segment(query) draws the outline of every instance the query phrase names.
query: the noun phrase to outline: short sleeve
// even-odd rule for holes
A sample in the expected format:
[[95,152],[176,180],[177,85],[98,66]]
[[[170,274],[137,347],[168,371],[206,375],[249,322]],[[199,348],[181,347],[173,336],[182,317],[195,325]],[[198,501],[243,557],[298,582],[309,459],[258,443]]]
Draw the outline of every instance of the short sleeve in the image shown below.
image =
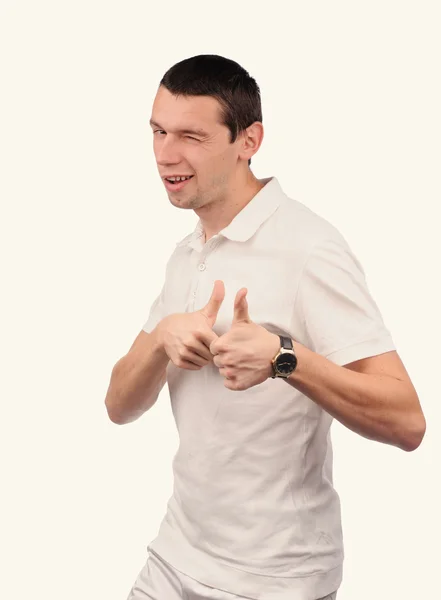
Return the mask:
[[151,305],[148,319],[145,323],[142,328],[145,332],[150,333],[157,325],[162,319],[165,315],[164,301],[165,283],[160,293]]
[[300,279],[295,302],[295,330],[299,331],[301,339],[298,340],[312,350],[340,366],[360,359],[384,353],[396,349],[390,333],[386,327],[377,305],[369,291],[364,271],[360,263],[342,236],[320,242],[314,246],[305,263]]
[[149,333],[157,326],[159,322],[169,314],[167,311],[167,299],[169,295],[168,290],[170,277],[173,279],[173,269],[171,275],[170,270],[176,255],[176,250],[174,250],[168,259],[165,266],[165,271],[162,288],[160,292],[156,297],[151,305],[148,318],[142,327],[142,330]]

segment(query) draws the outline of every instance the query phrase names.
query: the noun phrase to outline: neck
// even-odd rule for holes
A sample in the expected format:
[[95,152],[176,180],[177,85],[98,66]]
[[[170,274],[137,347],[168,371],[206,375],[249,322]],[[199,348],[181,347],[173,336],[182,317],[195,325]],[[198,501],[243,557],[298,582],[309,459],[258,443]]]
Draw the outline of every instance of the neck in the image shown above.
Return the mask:
[[229,225],[234,218],[252,199],[264,186],[263,182],[255,177],[249,169],[244,177],[236,181],[229,187],[228,192],[222,199],[197,209],[195,211],[201,221],[205,234],[205,242]]

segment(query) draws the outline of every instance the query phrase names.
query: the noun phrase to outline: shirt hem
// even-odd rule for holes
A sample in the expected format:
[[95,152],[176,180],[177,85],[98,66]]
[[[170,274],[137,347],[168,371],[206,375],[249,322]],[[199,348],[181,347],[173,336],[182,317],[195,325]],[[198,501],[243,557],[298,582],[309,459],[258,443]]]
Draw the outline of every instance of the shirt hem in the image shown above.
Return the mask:
[[318,571],[289,576],[283,575],[267,575],[249,572],[217,561],[194,547],[189,546],[182,550],[174,543],[168,543],[158,537],[148,545],[147,550],[166,562],[179,572],[209,587],[255,600],[291,600],[295,596],[296,600],[316,600],[336,591],[341,586],[343,571],[343,558],[336,566],[325,571]]
[[353,344],[342,349],[329,353],[324,357],[340,366],[365,358],[375,356],[390,351],[396,350],[396,347],[391,336],[387,335]]

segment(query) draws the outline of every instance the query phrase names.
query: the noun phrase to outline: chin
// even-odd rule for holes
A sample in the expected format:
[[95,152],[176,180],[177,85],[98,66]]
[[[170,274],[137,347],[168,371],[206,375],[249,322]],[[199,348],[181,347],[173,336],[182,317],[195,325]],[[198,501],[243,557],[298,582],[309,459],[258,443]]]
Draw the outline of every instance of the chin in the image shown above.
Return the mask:
[[168,196],[170,201],[172,205],[178,208],[185,209],[191,209],[195,208],[191,198],[178,198],[174,196],[175,195],[169,193]]

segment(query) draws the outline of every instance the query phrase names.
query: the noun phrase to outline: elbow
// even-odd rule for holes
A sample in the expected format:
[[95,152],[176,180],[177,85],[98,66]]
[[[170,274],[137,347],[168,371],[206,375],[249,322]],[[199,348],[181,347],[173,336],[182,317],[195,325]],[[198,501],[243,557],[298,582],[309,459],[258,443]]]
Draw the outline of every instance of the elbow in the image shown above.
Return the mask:
[[109,419],[115,424],[122,425],[130,423],[138,419],[151,407],[151,403],[147,406],[141,406],[136,408],[132,407],[126,407],[122,406],[118,403],[112,403],[106,399],[105,405]]
[[144,411],[133,412],[129,413],[127,412],[117,411],[114,409],[110,409],[106,404],[107,413],[109,418],[114,424],[121,425],[127,424],[132,422],[138,419],[142,415]]
[[116,424],[124,424],[125,420],[124,420],[122,412],[118,407],[118,403],[113,392],[113,387],[111,382],[104,403],[108,416],[111,421]]
[[422,412],[412,419],[411,427],[407,427],[406,435],[402,437],[400,445],[401,449],[407,452],[412,452],[418,448],[421,444],[424,438],[426,430],[426,421],[424,416]]
[[111,421],[116,424],[121,425],[125,423],[124,415],[120,411],[116,409],[115,405],[113,404],[106,398],[105,403],[105,407],[107,411],[107,414],[110,420]]
[[106,404],[107,413],[110,420],[111,421],[115,424],[120,425],[125,424],[127,421],[121,414],[117,412],[110,408]]
[[122,425],[131,421],[133,419],[128,418],[127,410],[124,410],[124,401],[121,397],[120,391],[122,387],[120,380],[120,373],[119,369],[122,361],[122,358],[113,368],[108,389],[106,395],[104,402],[108,417],[114,424]]

